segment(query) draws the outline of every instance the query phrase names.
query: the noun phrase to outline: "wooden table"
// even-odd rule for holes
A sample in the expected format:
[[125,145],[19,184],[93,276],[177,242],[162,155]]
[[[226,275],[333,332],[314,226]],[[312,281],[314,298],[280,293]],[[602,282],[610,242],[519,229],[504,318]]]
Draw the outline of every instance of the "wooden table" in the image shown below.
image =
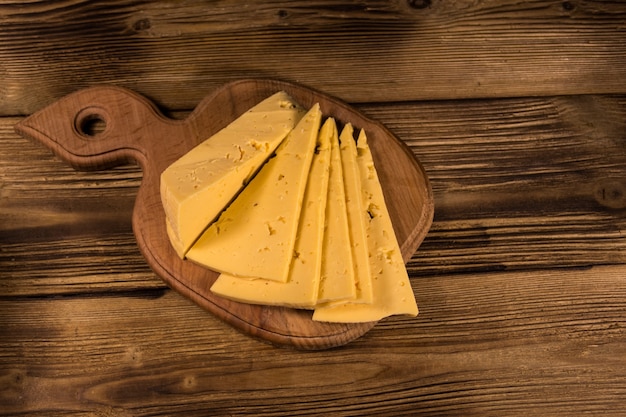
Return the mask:
[[[127,1],[102,4],[95,2],[4,2],[0,7],[0,415],[162,416],[247,415],[626,415],[626,12],[626,3],[612,1],[431,1],[201,2]],[[410,147],[428,172],[435,196],[435,219],[429,235],[407,265],[421,313],[417,318],[396,317],[383,320],[363,337],[341,348],[310,352],[275,347],[241,334],[170,289],[148,267],[137,248],[131,228],[131,211],[143,173],[134,165],[96,172],[76,172],[40,145],[16,134],[12,127],[29,114],[80,88],[104,83],[127,87],[153,100],[171,117],[185,117],[208,93],[232,79],[267,77],[299,82],[338,97],[383,123]]]

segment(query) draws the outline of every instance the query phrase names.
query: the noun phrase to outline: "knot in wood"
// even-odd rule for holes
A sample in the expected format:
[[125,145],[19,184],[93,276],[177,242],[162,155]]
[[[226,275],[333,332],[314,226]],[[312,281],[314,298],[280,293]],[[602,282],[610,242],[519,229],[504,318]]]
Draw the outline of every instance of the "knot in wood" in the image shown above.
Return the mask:
[[595,194],[596,201],[607,208],[614,209],[619,209],[626,208],[626,194],[625,185],[622,181],[616,180],[608,180],[599,184],[596,189]]
[[431,6],[431,0],[408,0],[408,3],[411,8],[418,9],[423,9],[427,8]]
[[562,6],[563,10],[569,12],[574,10],[575,9],[575,5],[572,2],[568,1],[564,1],[562,4]]
[[133,24],[133,30],[137,32],[142,32],[147,30],[151,28],[151,23],[150,19],[146,18],[142,18],[138,20]]

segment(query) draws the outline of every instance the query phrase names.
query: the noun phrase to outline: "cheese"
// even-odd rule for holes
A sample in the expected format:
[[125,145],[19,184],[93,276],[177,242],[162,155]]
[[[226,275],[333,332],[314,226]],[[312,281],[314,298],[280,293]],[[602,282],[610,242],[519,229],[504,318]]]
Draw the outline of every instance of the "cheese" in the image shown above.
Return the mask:
[[312,308],[316,305],[321,266],[322,244],[329,172],[330,152],[330,138],[331,130],[327,121],[319,132],[316,153],[313,158],[311,169],[308,179],[291,263],[287,283],[279,282],[265,279],[255,279],[241,278],[226,274],[221,274],[212,286],[211,291],[221,296],[241,302],[268,305],[274,305],[298,308]]
[[305,115],[276,150],[275,155],[262,167],[258,173],[220,216],[200,237],[187,253],[189,259],[208,268],[235,276],[260,278],[286,282],[292,257],[303,198],[321,121],[321,111],[317,103]]
[[353,128],[351,124],[347,124],[342,131],[340,137],[340,149],[347,208],[348,221],[356,287],[356,298],[353,302],[371,303],[373,298],[370,271],[368,259],[368,253],[366,225],[368,214],[363,207],[361,179],[357,162],[357,152],[356,143],[353,136]]
[[279,92],[259,103],[223,129],[194,148],[171,165],[160,176],[160,193],[166,217],[166,225],[169,238],[178,255],[182,258],[200,235],[242,188],[249,181],[301,118],[305,112],[284,92]]
[[418,314],[418,309],[401,253],[392,225],[378,178],[365,133],[361,131],[357,142],[358,153],[357,160],[359,167],[363,190],[363,201],[370,218],[367,228],[367,240],[372,281],[373,299],[371,304],[357,303],[348,303],[323,307],[316,309],[313,315],[313,320],[335,322],[363,322],[376,321],[388,316],[398,314],[414,316]]
[[356,295],[356,290],[348,221],[340,152],[336,125],[333,119],[332,125],[330,173],[323,245],[322,266],[318,299],[318,304],[340,300],[354,299]]

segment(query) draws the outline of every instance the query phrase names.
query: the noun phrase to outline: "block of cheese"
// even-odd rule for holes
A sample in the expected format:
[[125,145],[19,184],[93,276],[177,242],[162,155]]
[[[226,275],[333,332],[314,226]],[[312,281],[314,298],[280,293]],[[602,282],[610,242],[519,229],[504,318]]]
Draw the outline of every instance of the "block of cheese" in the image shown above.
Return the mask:
[[343,129],[340,136],[340,150],[345,190],[348,221],[356,287],[356,297],[354,302],[371,303],[373,298],[370,269],[368,259],[368,252],[366,228],[368,215],[363,206],[361,180],[358,167],[356,142],[353,136],[354,128],[348,123]]
[[340,300],[354,299],[356,295],[356,290],[349,229],[341,160],[336,124],[333,119],[332,124],[330,171],[324,235],[322,253],[322,267],[319,288],[318,303],[325,303]]
[[285,306],[296,308],[312,308],[316,305],[321,265],[322,243],[324,227],[324,221],[329,173],[330,151],[330,129],[326,127],[327,121],[319,132],[317,147],[312,163],[307,183],[289,274],[287,282],[281,282],[264,279],[255,279],[235,277],[227,274],[221,274],[212,286],[211,291],[221,296],[241,302],[257,304]]
[[183,258],[188,250],[200,235],[251,178],[275,150],[305,113],[286,92],[278,92],[256,105],[220,131],[194,148],[171,165],[160,176],[160,193],[166,216],[166,225],[169,238],[178,255]]
[[372,283],[373,299],[370,304],[362,303],[347,303],[322,307],[314,311],[313,320],[335,322],[363,322],[376,321],[391,315],[407,315],[414,316],[418,314],[418,309],[399,246],[392,225],[366,137],[365,133],[361,131],[357,142],[358,154],[357,159],[359,167],[363,190],[363,201],[370,218],[367,228],[367,237]]
[[316,103],[294,128],[276,150],[275,155],[261,168],[257,174],[233,201],[197,240],[187,253],[187,258],[199,264],[219,272],[241,277],[261,278],[286,282],[293,252],[303,198],[321,121],[320,107]]

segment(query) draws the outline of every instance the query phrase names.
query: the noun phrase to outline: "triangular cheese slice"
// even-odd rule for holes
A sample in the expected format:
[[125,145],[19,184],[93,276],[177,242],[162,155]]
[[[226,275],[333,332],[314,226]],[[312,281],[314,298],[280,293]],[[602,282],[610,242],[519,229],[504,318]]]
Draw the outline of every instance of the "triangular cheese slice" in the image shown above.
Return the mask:
[[317,301],[317,296],[321,266],[322,244],[329,172],[330,152],[330,138],[331,130],[328,120],[320,130],[316,152],[313,159],[305,193],[291,265],[287,282],[280,282],[263,279],[255,279],[235,277],[227,274],[221,274],[211,288],[211,291],[221,296],[241,302],[257,304],[285,306],[296,308],[313,308]]
[[368,259],[368,251],[366,226],[368,215],[363,206],[362,195],[362,187],[357,160],[357,153],[356,142],[353,135],[353,128],[351,124],[347,124],[342,131],[340,137],[340,148],[348,219],[356,288],[356,299],[352,302],[371,303],[373,298],[370,269]]
[[194,148],[171,165],[160,176],[160,193],[166,217],[166,225],[169,238],[178,255],[183,258],[188,250],[200,235],[251,178],[274,151],[305,113],[286,92],[278,92],[255,106],[217,133]]
[[353,261],[351,247],[341,160],[336,124],[333,119],[332,127],[330,172],[324,236],[322,259],[322,267],[318,299],[318,303],[324,303],[345,300],[354,299],[356,295]]
[[369,214],[370,220],[367,228],[368,234],[367,238],[372,279],[373,300],[371,304],[355,303],[349,303],[324,307],[315,310],[312,320],[335,322],[365,322],[376,321],[388,316],[400,314],[414,316],[419,313],[409,279],[384,199],[382,188],[379,181],[365,134],[361,130],[358,141],[358,161],[364,194],[364,204]]
[[286,282],[294,247],[301,207],[321,120],[321,111],[317,103],[306,114],[277,149],[274,157],[267,162],[233,202],[203,234],[187,253],[187,257],[197,263],[219,272],[237,276],[260,278]]

